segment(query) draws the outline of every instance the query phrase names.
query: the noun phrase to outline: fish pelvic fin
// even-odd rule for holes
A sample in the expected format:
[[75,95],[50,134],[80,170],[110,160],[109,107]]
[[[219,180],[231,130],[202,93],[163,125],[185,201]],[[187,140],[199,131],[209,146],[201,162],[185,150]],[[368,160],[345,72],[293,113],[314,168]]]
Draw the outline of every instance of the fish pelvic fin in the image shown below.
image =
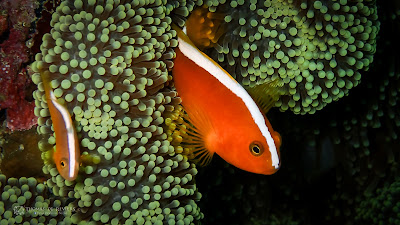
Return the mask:
[[264,113],[267,113],[274,105],[282,94],[283,81],[276,79],[275,80],[266,82],[261,84],[258,84],[252,87],[246,87],[246,89],[250,95]]

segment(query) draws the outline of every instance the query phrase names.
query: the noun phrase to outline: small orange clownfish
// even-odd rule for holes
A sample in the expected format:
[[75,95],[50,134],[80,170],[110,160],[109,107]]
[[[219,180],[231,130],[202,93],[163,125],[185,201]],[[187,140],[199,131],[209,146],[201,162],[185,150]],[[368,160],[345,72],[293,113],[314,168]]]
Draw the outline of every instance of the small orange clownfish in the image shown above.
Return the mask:
[[225,14],[216,12],[210,12],[207,7],[203,6],[204,7],[198,7],[192,11],[185,23],[187,30],[187,35],[194,45],[201,50],[215,46],[220,37],[225,33],[223,26],[224,22]]
[[194,147],[193,156],[201,165],[209,164],[214,153],[216,153],[230,164],[249,172],[266,175],[275,173],[280,168],[280,155],[279,150],[281,143],[280,135],[274,131],[270,123],[264,114],[245,89],[220,66],[195,46],[182,30],[173,24],[173,29],[177,31],[178,39],[178,46],[175,50],[176,56],[172,73],[175,86],[184,108],[188,115],[190,123],[194,126],[195,134],[189,142]]
[[45,95],[50,113],[56,138],[56,143],[55,150],[52,155],[58,171],[62,177],[66,180],[72,181],[76,179],[79,169],[79,162],[80,156],[79,143],[72,119],[66,107],[59,103],[55,96],[53,91],[50,86],[49,77],[49,72],[45,70],[41,75],[45,92]]

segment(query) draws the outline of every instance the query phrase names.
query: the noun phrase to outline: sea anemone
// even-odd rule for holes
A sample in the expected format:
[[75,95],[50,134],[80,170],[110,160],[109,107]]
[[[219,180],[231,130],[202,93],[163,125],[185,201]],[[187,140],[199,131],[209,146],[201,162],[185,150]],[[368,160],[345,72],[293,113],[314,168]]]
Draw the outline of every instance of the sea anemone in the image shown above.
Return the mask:
[[348,94],[349,90],[358,85],[361,79],[361,71],[367,70],[372,62],[376,47],[376,37],[379,27],[375,2],[370,0],[362,1],[304,1],[282,0],[250,1],[234,0],[218,6],[216,10],[220,13],[225,13],[224,36],[220,38],[214,50],[206,52],[212,57],[244,86],[251,86],[268,81],[279,79],[284,83],[283,94],[275,106],[284,111],[289,109],[297,114],[315,113],[331,102],[339,99]]
[[105,223],[145,224],[180,223],[189,224],[203,217],[195,202],[200,197],[193,179],[197,172],[195,165],[188,162],[187,158],[175,152],[163,130],[163,114],[167,111],[172,111],[178,102],[175,92],[165,88],[174,55],[173,48],[178,44],[174,38],[175,32],[170,30],[171,18],[166,14],[165,7],[161,1],[122,1],[116,0],[98,1],[88,0],[62,1],[53,16],[51,23],[52,29],[49,34],[44,35],[40,53],[36,55],[36,61],[32,67],[35,72],[32,80],[39,86],[34,95],[36,102],[35,112],[38,117],[38,132],[45,137],[40,146],[46,160],[55,142],[52,129],[52,124],[45,98],[41,75],[45,71],[50,73],[50,85],[59,101],[66,106],[72,116],[80,141],[83,162],[77,180],[72,182],[66,181],[60,176],[53,163],[47,162],[44,167],[44,172],[52,176],[46,183],[56,196],[73,199],[71,205],[80,210],[63,219],[75,223],[82,221],[95,221]]

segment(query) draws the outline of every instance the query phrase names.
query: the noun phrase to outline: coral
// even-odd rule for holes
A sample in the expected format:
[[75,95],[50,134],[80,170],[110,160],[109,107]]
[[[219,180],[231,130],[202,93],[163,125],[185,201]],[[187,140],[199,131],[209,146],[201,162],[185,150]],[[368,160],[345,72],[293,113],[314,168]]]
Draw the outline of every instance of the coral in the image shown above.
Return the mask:
[[376,48],[376,36],[379,29],[375,1],[303,1],[283,0],[247,1],[233,0],[217,7],[218,11],[226,14],[224,28],[226,33],[219,41],[215,49],[207,52],[244,86],[253,86],[258,83],[278,79],[284,82],[283,95],[275,106],[284,111],[289,109],[297,114],[312,114],[321,109],[329,103],[337,100],[348,94],[349,90],[358,85],[361,78],[361,71],[368,69],[373,60],[373,55]]
[[[29,90],[32,83],[30,77],[27,75],[25,67],[29,61],[30,51],[25,43],[27,41],[30,27],[35,18],[35,10],[37,6],[36,1],[9,1],[7,0],[0,3],[1,21],[1,26],[2,39],[4,39],[0,45],[0,109],[7,109],[7,126],[12,130],[22,130],[31,128],[36,122],[36,118],[33,112],[34,105],[29,101],[31,93]],[[10,24],[7,26],[2,24]],[[9,30],[4,30],[8,27]]]
[[[32,128],[33,126],[37,124],[37,118],[34,114],[34,106],[35,106],[34,102],[29,102],[25,100],[20,100],[23,101],[18,103],[18,106],[10,108],[7,111],[7,126],[9,129],[14,131],[19,130],[24,130]],[[17,76],[21,77],[21,74]]]
[[[162,126],[165,112],[172,111],[179,102],[175,92],[164,86],[169,79],[168,70],[172,67],[173,49],[177,44],[174,31],[170,30],[171,19],[161,1],[121,1],[117,0],[97,1],[92,0],[86,1],[62,1],[52,17],[50,33],[44,35],[40,53],[36,55],[36,61],[32,66],[34,73],[32,79],[39,89],[33,93],[36,105],[35,113],[38,117],[38,132],[46,137],[39,145],[45,160],[43,171],[52,176],[47,181],[47,185],[54,195],[63,199],[74,198],[70,205],[81,210],[62,219],[67,223],[85,222],[140,224],[190,224],[203,217],[195,201],[200,198],[194,180],[197,170],[194,165],[188,162],[186,157],[175,153]],[[79,136],[83,161],[77,180],[72,182],[66,181],[61,177],[53,164],[46,158],[55,141],[40,74],[44,71],[50,71],[50,84],[58,100],[65,105],[70,112]]]
[[2,11],[0,11],[0,36],[6,31],[8,27],[7,14]]

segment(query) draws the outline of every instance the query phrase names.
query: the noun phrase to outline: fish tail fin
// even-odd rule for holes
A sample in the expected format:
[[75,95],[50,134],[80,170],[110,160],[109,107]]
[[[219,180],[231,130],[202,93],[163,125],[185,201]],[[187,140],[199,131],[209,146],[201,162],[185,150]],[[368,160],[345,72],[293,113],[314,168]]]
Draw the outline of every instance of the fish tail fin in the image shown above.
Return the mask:
[[258,105],[263,112],[266,113],[271,109],[282,94],[283,81],[276,79],[275,80],[266,82],[261,84],[258,84],[252,87],[246,87],[247,90],[249,94],[254,100]]

